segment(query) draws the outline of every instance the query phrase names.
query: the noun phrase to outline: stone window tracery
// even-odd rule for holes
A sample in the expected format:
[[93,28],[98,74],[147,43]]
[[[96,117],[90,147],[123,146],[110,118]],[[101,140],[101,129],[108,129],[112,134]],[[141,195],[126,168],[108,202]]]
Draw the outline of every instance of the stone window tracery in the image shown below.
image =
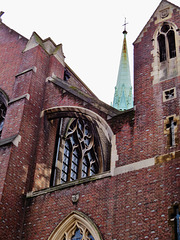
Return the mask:
[[163,92],[163,102],[168,102],[166,101],[172,100],[176,98],[176,88],[175,87],[173,88],[168,89],[164,91]]
[[98,155],[96,150],[94,136],[93,131],[93,127],[91,123],[83,119],[78,118],[76,119],[71,119],[70,122],[66,136],[62,166],[61,183],[78,179],[94,175],[94,174],[98,173],[98,164],[97,155]]
[[[98,178],[104,173],[108,173],[114,165],[111,163],[112,151],[113,145],[114,147],[113,133],[106,121],[100,116],[90,110],[80,107],[58,107],[45,110],[48,119],[53,129],[52,134],[54,138],[54,155],[52,161],[52,165],[50,183],[50,187],[52,187],[61,184],[68,183],[67,186],[76,184],[75,181],[79,184],[88,181],[95,180],[96,177],[91,177],[98,173]],[[80,179],[82,181],[76,181]],[[56,136],[55,133],[55,128],[56,130]]]
[[50,185],[52,186],[65,183],[92,176],[98,173],[101,173],[103,169],[102,160],[103,159],[102,148],[97,130],[97,125],[90,120],[84,117],[82,118],[79,117],[75,118],[61,118],[59,123],[58,134],[56,142],[55,157],[53,164],[52,171],[51,181]]
[[89,231],[86,227],[77,222],[77,223],[74,224],[70,230],[65,233],[63,240],[70,240],[68,239],[73,240],[95,240],[91,233]]
[[153,60],[152,65],[153,69],[151,73],[153,77],[153,84],[155,84],[168,79],[179,75],[180,74],[180,70],[179,66],[180,66],[179,50],[180,36],[178,26],[176,25],[172,22],[162,22],[157,28],[154,33],[152,41],[153,47],[153,51],[152,49],[151,53],[153,56]]
[[168,59],[168,58],[172,58],[176,57],[176,49],[175,38],[175,34],[173,28],[173,27],[166,23],[164,23],[160,30],[159,30],[157,39],[158,39],[159,48],[159,52],[160,62],[162,62]]
[[95,225],[92,220],[88,218],[85,214],[84,214],[80,212],[74,211],[68,215],[54,230],[51,234],[48,240],[102,240],[102,238],[101,234],[98,229]]

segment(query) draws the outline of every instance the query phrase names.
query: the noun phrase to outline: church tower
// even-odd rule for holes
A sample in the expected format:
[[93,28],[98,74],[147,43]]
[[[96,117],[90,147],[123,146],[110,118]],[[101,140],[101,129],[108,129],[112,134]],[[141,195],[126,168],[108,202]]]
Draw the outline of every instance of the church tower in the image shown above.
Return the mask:
[[130,109],[134,106],[133,105],[132,88],[130,74],[129,62],[127,45],[126,38],[127,33],[126,28],[126,27],[127,24],[125,20],[123,35],[124,35],[124,37],[122,50],[120,64],[119,69],[116,86],[115,89],[113,104],[113,107],[119,110],[125,110]]

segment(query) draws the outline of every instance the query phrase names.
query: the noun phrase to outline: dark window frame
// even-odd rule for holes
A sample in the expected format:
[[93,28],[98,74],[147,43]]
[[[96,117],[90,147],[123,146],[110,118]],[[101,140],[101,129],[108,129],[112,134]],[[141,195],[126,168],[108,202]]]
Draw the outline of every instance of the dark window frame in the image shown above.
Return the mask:
[[4,92],[0,90],[0,139],[1,137],[3,128],[5,120],[7,110],[8,104],[8,99]]
[[158,33],[157,42],[158,40],[159,50],[159,56],[160,62],[163,62],[169,59],[175,58],[176,56],[176,47],[175,32],[172,26],[168,23],[164,23],[159,32]]

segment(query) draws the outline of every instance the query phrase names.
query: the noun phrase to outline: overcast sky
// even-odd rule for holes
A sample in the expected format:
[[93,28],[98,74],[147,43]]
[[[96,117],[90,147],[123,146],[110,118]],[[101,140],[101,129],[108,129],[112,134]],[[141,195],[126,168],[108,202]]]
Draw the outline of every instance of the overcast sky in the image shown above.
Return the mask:
[[[128,23],[127,28],[128,33],[127,37],[129,57],[131,69],[131,76],[133,79],[133,43],[143,28],[158,6],[161,1],[159,0],[71,0],[0,0],[1,11],[6,13],[1,17],[4,23],[22,35],[29,39],[34,31],[38,33],[42,39],[49,37],[57,44],[62,43],[64,54],[66,58],[66,62],[74,71],[97,96],[101,100],[109,104],[113,101],[114,89],[116,83],[121,53],[123,37],[122,31],[123,31],[124,18],[126,17]],[[171,0],[172,3],[180,6],[180,0]]]

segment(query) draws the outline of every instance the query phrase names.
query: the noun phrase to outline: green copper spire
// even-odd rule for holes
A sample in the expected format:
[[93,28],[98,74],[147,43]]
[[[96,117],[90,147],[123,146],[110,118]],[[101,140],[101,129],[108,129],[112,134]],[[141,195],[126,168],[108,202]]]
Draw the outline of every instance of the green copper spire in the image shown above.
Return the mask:
[[123,46],[122,50],[120,63],[117,81],[115,89],[115,91],[113,103],[113,107],[119,110],[125,110],[129,109],[133,107],[133,103],[132,88],[130,74],[129,62],[127,46],[126,37],[127,34],[126,27],[127,24],[125,19],[124,30],[123,32],[124,36]]

